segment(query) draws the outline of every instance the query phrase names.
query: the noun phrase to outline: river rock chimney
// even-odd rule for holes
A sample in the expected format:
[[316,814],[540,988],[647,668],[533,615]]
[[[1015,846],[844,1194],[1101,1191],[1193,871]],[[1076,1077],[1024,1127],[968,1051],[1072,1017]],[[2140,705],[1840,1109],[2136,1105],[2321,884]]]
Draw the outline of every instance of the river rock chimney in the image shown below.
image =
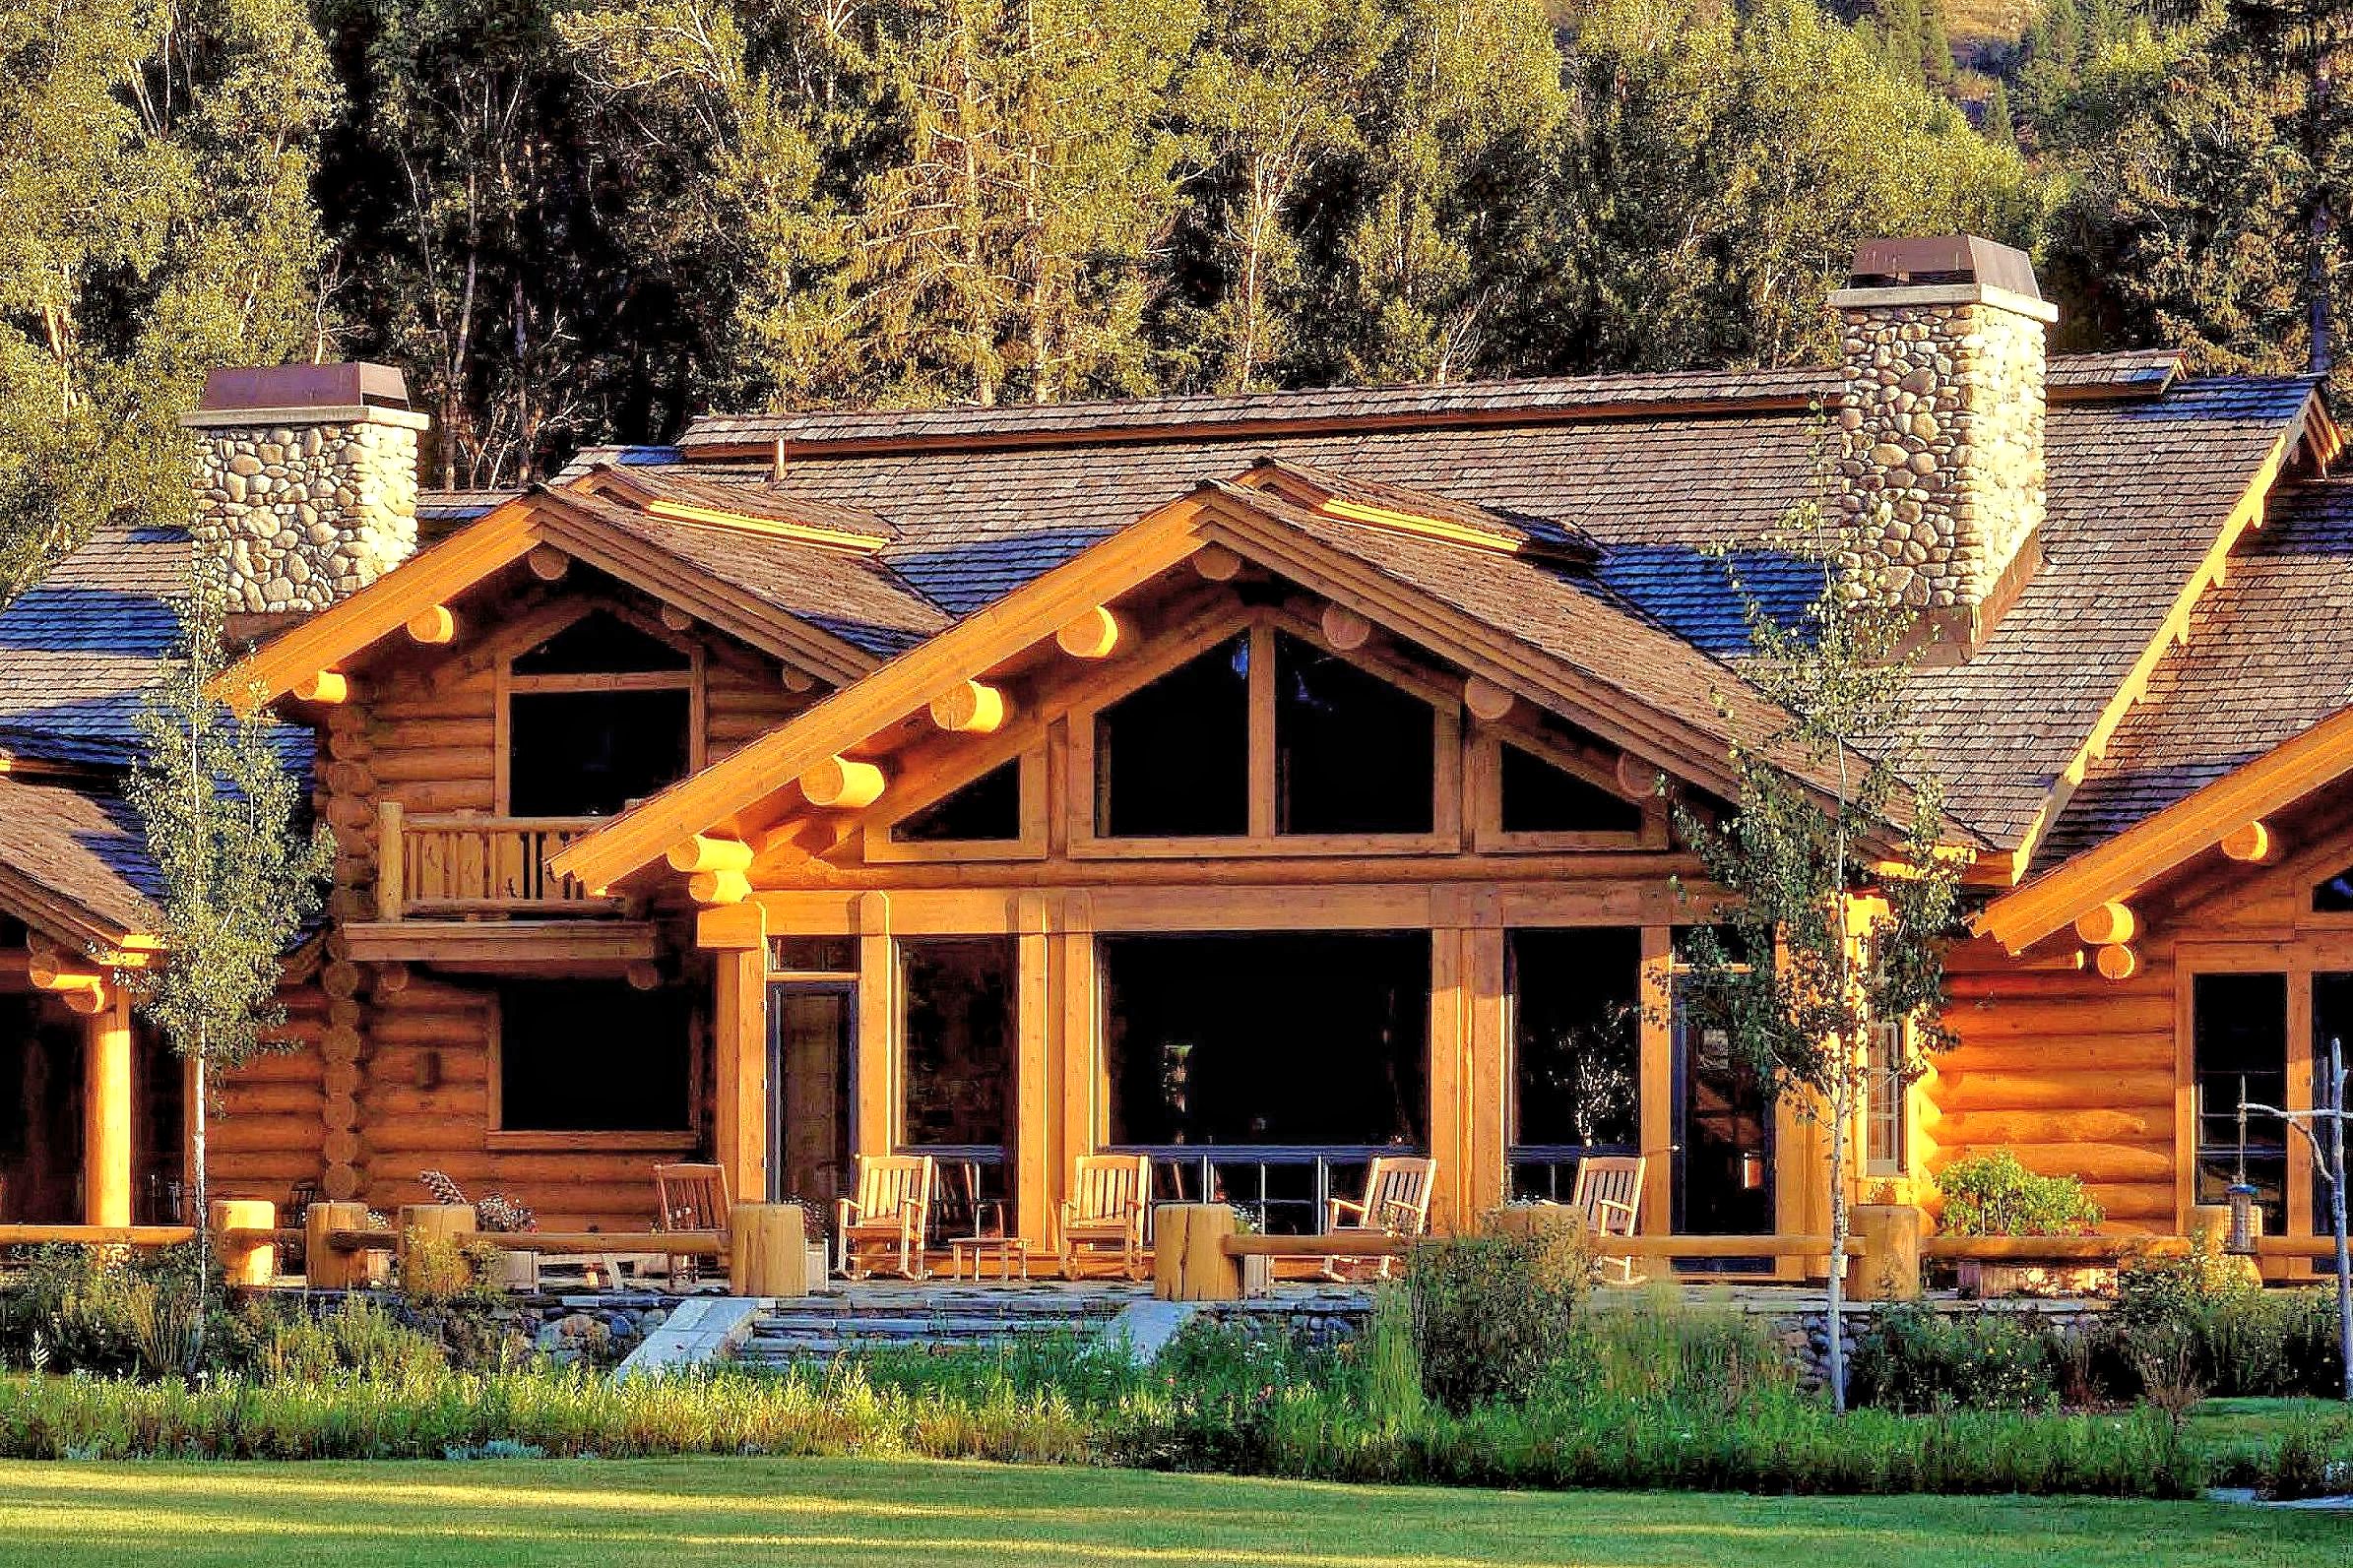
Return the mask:
[[1886,590],[1923,611],[1932,657],[1964,659],[1973,654],[2041,561],[2040,533],[2045,513],[2045,334],[2058,312],[2042,299],[2026,254],[1973,235],[1867,241],[1857,250],[1849,285],[1828,298],[1841,326],[1842,373],[1835,413],[1840,435],[1833,492],[1841,512],[1860,536],[1856,566],[1883,570]]
[[368,362],[216,370],[209,374],[199,408],[181,419],[200,443],[195,533],[198,543],[225,570],[226,607],[230,613],[285,613],[321,609],[373,581],[415,551],[418,437],[430,421],[409,409],[404,378],[397,369]]

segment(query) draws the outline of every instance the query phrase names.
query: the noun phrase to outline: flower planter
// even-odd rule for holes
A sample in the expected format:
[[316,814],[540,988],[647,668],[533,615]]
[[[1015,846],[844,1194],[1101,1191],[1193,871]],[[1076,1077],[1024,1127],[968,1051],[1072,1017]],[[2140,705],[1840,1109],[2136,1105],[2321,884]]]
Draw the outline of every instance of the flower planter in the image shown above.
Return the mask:
[[2113,1265],[2007,1263],[1961,1260],[1957,1265],[1958,1286],[1963,1294],[1977,1299],[2113,1296],[2116,1290],[2118,1271]]

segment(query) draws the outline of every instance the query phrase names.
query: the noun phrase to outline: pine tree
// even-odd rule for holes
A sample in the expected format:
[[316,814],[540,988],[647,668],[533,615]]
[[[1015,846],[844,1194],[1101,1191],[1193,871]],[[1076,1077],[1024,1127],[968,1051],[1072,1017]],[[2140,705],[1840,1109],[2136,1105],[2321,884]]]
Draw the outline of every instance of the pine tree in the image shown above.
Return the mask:
[[2017,142],[2010,112],[2006,86],[1997,79],[1991,86],[1985,103],[1980,133],[1989,144],[2001,148],[2016,148]]
[[[1958,928],[1959,857],[1941,850],[1940,789],[1920,768],[1897,771],[1913,617],[1877,575],[1840,567],[1860,554],[1819,506],[1809,502],[1786,520],[1779,547],[1821,568],[1825,589],[1796,625],[1783,625],[1750,602],[1751,653],[1743,674],[1789,718],[1780,731],[1736,742],[1731,761],[1739,788],[1728,819],[1679,805],[1676,825],[1725,898],[1704,911],[1690,941],[1679,1002],[1706,1024],[1721,1027],[1777,1097],[1819,1129],[1830,1202],[1827,1377],[1836,1409],[1846,1409],[1845,1357],[1840,1333],[1852,1142],[1869,1096],[1874,1028],[1895,1024],[1895,1079],[1908,1085],[1950,1040],[1941,1022],[1944,949]],[[1834,787],[1800,783],[1797,769],[1836,782]]]
[[157,874],[162,962],[117,975],[172,1048],[194,1068],[190,1110],[193,1216],[199,1230],[199,1282],[211,1276],[207,1149],[211,1099],[219,1075],[281,1043],[271,1035],[286,1020],[278,995],[286,957],[320,909],[320,888],[333,857],[333,837],[323,823],[304,833],[305,786],[279,750],[284,732],[263,718],[236,715],[217,690],[227,667],[220,587],[212,571],[200,565],[181,606],[183,630],[174,658],[166,661],[139,719],[140,752],[125,786]]

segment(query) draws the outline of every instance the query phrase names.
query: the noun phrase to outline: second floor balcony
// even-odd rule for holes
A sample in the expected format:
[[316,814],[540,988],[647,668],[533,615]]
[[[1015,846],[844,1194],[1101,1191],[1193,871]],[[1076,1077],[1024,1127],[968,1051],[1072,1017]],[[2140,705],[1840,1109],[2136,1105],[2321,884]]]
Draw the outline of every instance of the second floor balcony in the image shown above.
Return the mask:
[[546,864],[568,844],[608,820],[596,817],[505,817],[475,813],[407,814],[397,801],[379,805],[376,917],[379,921],[518,919],[539,920],[619,916],[624,900],[592,895],[574,879],[553,873]]

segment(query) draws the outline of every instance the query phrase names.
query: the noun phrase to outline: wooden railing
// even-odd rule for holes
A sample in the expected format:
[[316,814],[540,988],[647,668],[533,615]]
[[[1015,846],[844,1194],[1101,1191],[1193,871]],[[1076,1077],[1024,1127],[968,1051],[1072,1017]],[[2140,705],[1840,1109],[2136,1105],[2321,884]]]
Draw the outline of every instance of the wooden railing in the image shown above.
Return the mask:
[[379,919],[453,918],[480,915],[602,915],[617,909],[618,900],[591,896],[577,880],[551,872],[546,863],[570,842],[596,829],[604,819],[581,817],[501,817],[464,813],[407,815],[397,801],[384,801],[379,808],[377,909]]

